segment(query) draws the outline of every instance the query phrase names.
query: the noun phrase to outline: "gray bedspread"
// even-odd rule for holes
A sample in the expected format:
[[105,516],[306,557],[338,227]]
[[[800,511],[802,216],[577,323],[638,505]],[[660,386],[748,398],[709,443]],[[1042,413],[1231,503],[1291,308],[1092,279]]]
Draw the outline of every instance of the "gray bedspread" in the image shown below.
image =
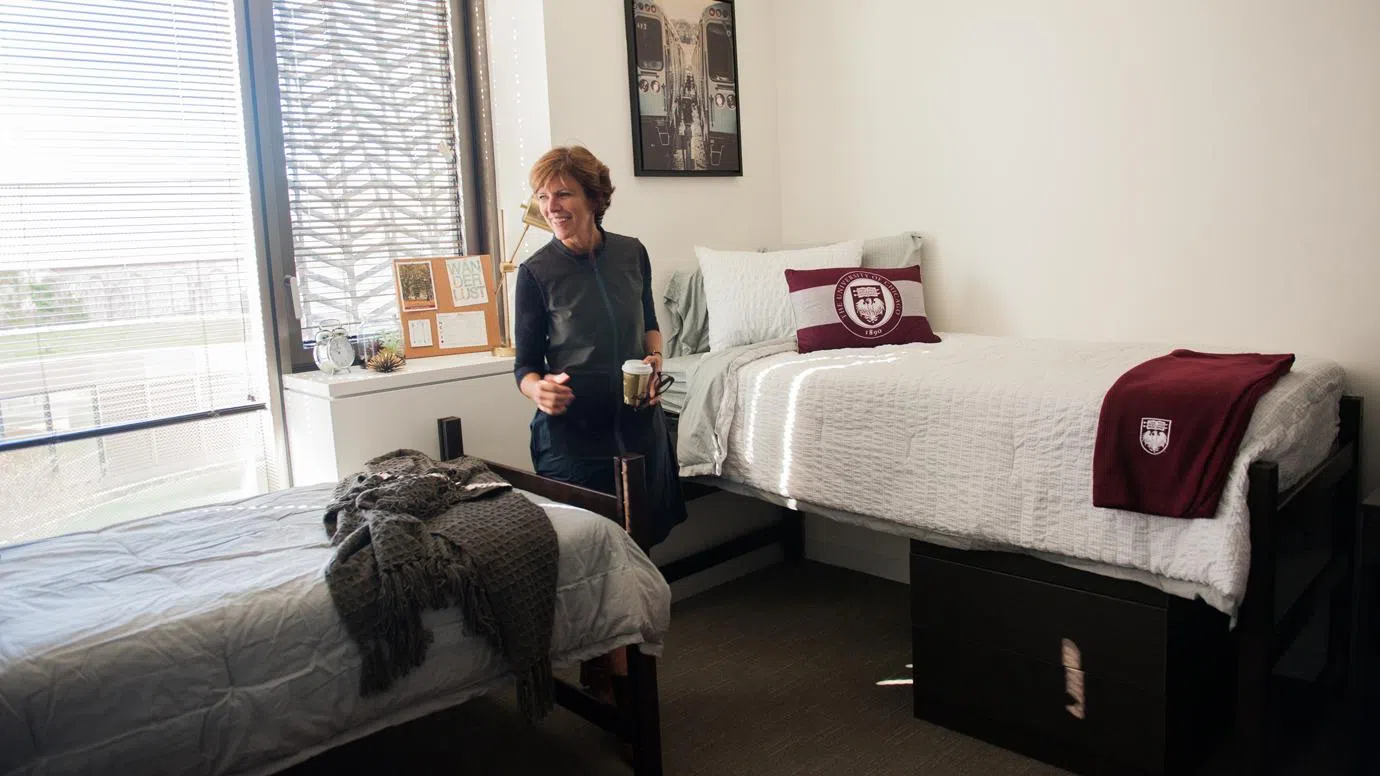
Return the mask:
[[[467,636],[456,608],[426,613],[423,619],[436,636],[425,663],[384,693],[360,698],[360,658],[331,601],[323,573],[334,551],[320,526],[331,485],[286,490],[242,501],[135,521],[100,531],[0,548],[0,774],[178,773],[235,774],[273,772],[347,740],[445,708],[511,682],[502,656],[479,635]],[[531,496],[551,517],[560,549],[552,655],[557,664],[572,663],[630,643],[658,655],[669,623],[670,589],[656,568],[616,524],[598,515]]]
[[[795,337],[789,337],[706,352],[693,369],[694,380],[681,403],[677,433],[677,455],[682,477],[723,475],[722,464],[728,453],[728,437],[735,404],[738,400],[740,373],[749,366],[773,355],[796,352]],[[771,401],[780,402],[783,397],[771,397]],[[755,391],[755,385],[743,390]]]

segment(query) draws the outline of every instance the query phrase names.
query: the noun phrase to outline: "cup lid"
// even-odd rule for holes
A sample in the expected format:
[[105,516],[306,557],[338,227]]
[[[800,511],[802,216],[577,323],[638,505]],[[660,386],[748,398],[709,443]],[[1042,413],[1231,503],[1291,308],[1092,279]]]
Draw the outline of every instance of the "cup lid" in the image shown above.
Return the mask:
[[622,371],[632,374],[649,374],[653,371],[650,364],[641,360],[631,359],[624,362],[622,366]]

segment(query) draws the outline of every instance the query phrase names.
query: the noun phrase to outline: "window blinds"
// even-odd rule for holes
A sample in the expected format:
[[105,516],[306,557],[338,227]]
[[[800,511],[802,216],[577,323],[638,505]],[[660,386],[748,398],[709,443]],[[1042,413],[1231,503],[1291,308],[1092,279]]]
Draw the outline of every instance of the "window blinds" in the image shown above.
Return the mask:
[[463,250],[460,186],[455,155],[456,131],[449,25],[446,0],[337,0],[328,4],[308,0],[273,0],[275,44],[294,260],[302,304],[301,329],[303,342],[312,342],[322,322],[359,323],[397,319],[392,259],[462,254]]
[[34,520],[47,493],[46,510],[58,518],[78,514],[154,484],[180,481],[190,497],[216,492],[187,474],[219,469],[237,483],[263,474],[265,450],[258,416],[235,424],[226,419],[105,437],[111,430],[149,429],[180,418],[263,408],[266,383],[236,45],[232,8],[226,0],[82,2],[59,0],[6,0],[0,19],[0,449],[25,448],[0,454],[0,490],[27,495],[0,510],[0,541],[7,521]]

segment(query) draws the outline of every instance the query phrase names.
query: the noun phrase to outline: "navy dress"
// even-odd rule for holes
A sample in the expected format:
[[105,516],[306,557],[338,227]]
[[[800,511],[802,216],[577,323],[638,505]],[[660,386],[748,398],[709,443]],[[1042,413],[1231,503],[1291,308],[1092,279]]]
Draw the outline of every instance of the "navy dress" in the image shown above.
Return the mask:
[[567,373],[574,398],[564,414],[553,416],[536,409],[530,425],[532,465],[537,474],[608,493],[614,493],[614,456],[637,453],[645,456],[647,491],[653,514],[652,543],[662,542],[674,526],[687,519],[680,488],[679,469],[664,412],[659,405],[635,410],[621,402],[622,362],[645,358],[645,332],[658,330],[651,288],[651,270],[648,254],[638,239],[600,231],[603,239],[592,255],[574,253],[554,238],[519,267],[515,289],[515,377],[519,384],[527,374]]

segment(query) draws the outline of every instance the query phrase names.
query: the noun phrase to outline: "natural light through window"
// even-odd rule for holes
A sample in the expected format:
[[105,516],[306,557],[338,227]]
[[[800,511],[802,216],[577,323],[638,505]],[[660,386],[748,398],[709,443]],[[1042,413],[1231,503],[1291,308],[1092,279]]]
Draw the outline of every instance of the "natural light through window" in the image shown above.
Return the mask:
[[316,0],[272,0],[295,266],[302,302],[301,331],[304,342],[313,342],[322,323],[398,325],[392,259],[464,254],[448,13],[445,1],[429,0],[367,0],[357,3],[323,3]]
[[800,400],[807,378],[822,372],[850,368],[868,364],[883,364],[897,361],[896,355],[882,357],[862,357],[851,359],[845,362],[807,368],[792,378],[788,392],[782,446],[782,455],[778,486],[778,492],[783,495],[789,493],[792,470],[794,441],[798,422],[797,415]]
[[747,413],[742,451],[744,461],[750,465],[755,462],[755,434],[759,403],[764,399],[775,400],[775,396],[765,396],[763,386],[769,376],[782,368],[824,360],[825,356],[812,358],[787,359],[760,369],[754,377],[747,401]]
[[[913,678],[889,678],[877,681],[876,686],[913,686]],[[906,664],[905,668],[909,670],[913,670],[913,664]]]
[[20,496],[0,502],[0,543],[94,527],[131,517],[259,492],[267,486],[266,368],[258,294],[240,79],[232,5],[225,0],[188,0],[179,3],[96,5],[9,1],[0,15],[0,267],[0,489]]

